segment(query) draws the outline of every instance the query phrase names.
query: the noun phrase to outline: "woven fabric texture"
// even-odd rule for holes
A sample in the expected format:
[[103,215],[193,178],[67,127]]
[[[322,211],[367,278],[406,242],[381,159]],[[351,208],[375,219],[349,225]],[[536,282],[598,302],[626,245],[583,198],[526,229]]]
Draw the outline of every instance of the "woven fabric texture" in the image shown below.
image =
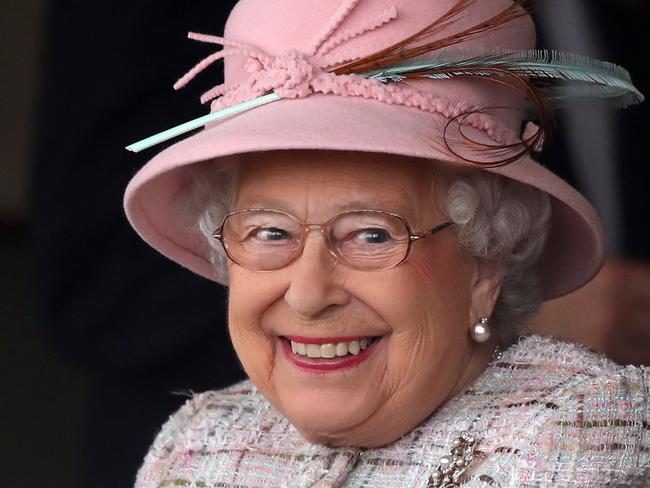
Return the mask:
[[538,336],[528,336],[509,348],[466,390],[444,404],[419,426],[392,444],[379,449],[331,448],[307,443],[284,417],[273,408],[249,381],[221,390],[194,395],[163,427],[146,457],[137,477],[136,488],[183,487],[193,488],[232,487],[425,487],[440,458],[448,453],[461,431],[470,430],[478,439],[474,461],[464,476],[462,487],[650,487],[650,368],[617,365],[606,358],[576,345]]

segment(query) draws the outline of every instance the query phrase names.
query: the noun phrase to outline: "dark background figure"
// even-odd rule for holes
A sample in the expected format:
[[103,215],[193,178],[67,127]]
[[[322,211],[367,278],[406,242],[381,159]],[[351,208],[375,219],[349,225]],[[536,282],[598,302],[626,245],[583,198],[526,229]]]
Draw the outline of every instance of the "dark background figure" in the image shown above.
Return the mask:
[[[120,204],[127,181],[151,156],[151,152],[135,156],[122,148],[130,141],[202,114],[205,109],[197,102],[202,88],[209,89],[211,80],[203,78],[197,85],[175,95],[170,85],[206,51],[206,47],[186,39],[187,30],[221,32],[234,1],[188,2],[151,0],[98,2],[76,2],[61,0],[52,2],[45,44],[45,73],[40,98],[37,150],[35,156],[35,203],[34,224],[39,318],[57,348],[89,376],[83,467],[84,487],[105,488],[132,485],[137,468],[162,421],[186,399],[171,392],[220,388],[244,377],[229,342],[225,320],[226,289],[198,278],[150,250],[130,228]],[[221,76],[216,66],[211,76]]]
[[[561,113],[554,141],[542,157],[542,161],[582,190],[600,213],[608,238],[608,260],[598,276],[587,286],[575,293],[546,303],[531,325],[532,330],[580,343],[607,354],[618,363],[650,364],[650,234],[647,216],[650,200],[647,188],[650,181],[647,162],[649,146],[650,112],[647,102],[623,111],[611,111],[597,106],[579,107]],[[615,62],[631,70],[635,84],[646,96],[650,95],[650,62],[641,53],[646,44],[644,30],[650,19],[650,5],[643,0],[608,2],[597,0],[547,1],[548,8],[541,10],[537,20],[541,43],[545,47],[561,49]]]
[[[8,422],[1,458],[12,460],[6,484],[21,487],[132,487],[136,470],[160,425],[184,400],[183,391],[218,388],[244,377],[227,339],[225,320],[225,290],[184,270],[153,252],[133,233],[122,212],[121,197],[128,180],[159,148],[133,156],[122,148],[129,143],[205,113],[197,98],[220,80],[220,66],[214,66],[184,90],[173,94],[171,86],[181,74],[214,49],[185,39],[188,30],[221,34],[226,16],[236,1],[202,2],[116,0],[106,3],[52,0],[47,4],[34,128],[35,143],[30,148],[32,168],[31,213],[0,213],[3,312],[2,369],[11,372],[3,402],[2,418]],[[557,135],[543,158],[546,164],[582,188],[598,206],[614,239],[614,257],[648,261],[650,250],[647,221],[648,199],[648,170],[644,162],[650,152],[648,128],[648,103],[621,113],[585,111],[559,117]],[[650,67],[643,49],[649,17],[645,1],[563,0],[557,4],[569,9],[549,23],[539,17],[540,33],[546,46],[573,48],[630,67],[636,84],[646,95],[650,93]],[[622,334],[623,360],[629,346],[650,335],[650,322],[636,331],[637,336]],[[592,129],[576,137],[575,118],[586,120]],[[591,41],[576,47],[567,32]]]

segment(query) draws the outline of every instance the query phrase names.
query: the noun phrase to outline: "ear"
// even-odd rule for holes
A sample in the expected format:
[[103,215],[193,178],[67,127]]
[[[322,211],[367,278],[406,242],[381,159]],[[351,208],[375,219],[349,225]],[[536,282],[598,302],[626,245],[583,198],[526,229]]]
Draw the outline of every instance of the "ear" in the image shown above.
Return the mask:
[[489,318],[492,314],[497,299],[501,290],[502,277],[503,273],[503,265],[498,262],[488,262],[475,259],[475,263],[471,278],[469,320],[471,325],[478,323],[483,316]]

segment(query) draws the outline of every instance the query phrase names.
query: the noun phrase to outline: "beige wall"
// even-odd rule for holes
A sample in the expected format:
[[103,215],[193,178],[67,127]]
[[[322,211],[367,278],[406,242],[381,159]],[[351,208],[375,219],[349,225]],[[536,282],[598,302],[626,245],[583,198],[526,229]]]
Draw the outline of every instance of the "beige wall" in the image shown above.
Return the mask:
[[23,221],[28,205],[29,176],[28,164],[31,153],[32,127],[35,104],[34,96],[37,85],[43,20],[45,11],[45,0],[23,0],[10,2],[0,1],[1,12],[0,19],[0,223],[5,222],[14,223]]

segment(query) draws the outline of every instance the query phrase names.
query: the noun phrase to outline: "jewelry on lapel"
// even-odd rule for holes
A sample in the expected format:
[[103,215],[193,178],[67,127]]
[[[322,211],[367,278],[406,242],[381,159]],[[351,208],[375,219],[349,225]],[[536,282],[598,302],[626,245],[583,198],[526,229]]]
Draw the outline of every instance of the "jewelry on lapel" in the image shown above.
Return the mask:
[[483,343],[490,339],[491,333],[491,329],[489,325],[487,317],[482,317],[479,323],[475,324],[470,330],[471,338],[477,343]]
[[503,352],[500,345],[497,345],[494,350],[490,361],[491,363],[495,361],[500,361],[503,355]]
[[475,437],[468,432],[464,431],[454,442],[450,454],[442,457],[434,473],[431,474],[428,480],[427,488],[452,488],[459,487],[460,479],[470,465],[474,457],[474,446],[476,442]]

